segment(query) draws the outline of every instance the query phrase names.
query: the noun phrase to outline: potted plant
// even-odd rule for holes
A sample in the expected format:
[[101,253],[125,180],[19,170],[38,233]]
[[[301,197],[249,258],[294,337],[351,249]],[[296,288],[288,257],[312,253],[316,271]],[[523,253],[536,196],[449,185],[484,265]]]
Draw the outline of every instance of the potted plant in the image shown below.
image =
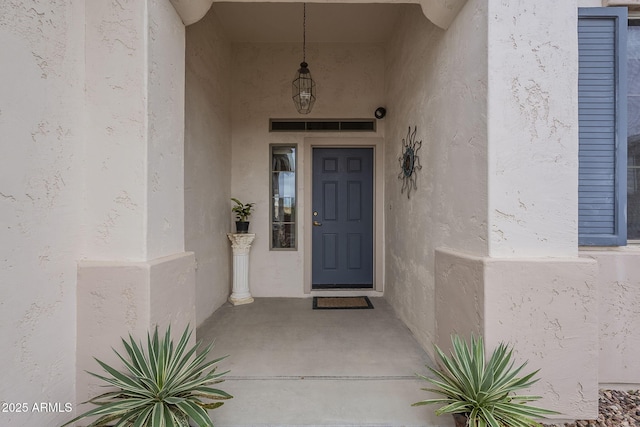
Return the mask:
[[255,203],[250,203],[244,204],[236,198],[230,198],[236,205],[232,207],[232,212],[236,213],[236,233],[248,233],[249,223],[248,219],[251,214],[254,204]]
[[489,360],[485,362],[485,351],[482,337],[475,339],[472,335],[470,346],[459,337],[454,335],[452,339],[453,348],[449,357],[435,345],[435,349],[441,364],[441,369],[428,368],[436,377],[430,378],[421,375],[417,375],[436,387],[422,389],[443,396],[418,402],[412,405],[440,404],[445,405],[436,410],[436,415],[453,414],[457,427],[520,427],[541,426],[533,418],[543,418],[556,412],[529,405],[528,402],[540,399],[540,396],[514,395],[518,391],[527,388],[539,380],[532,378],[537,374],[538,370],[522,377],[517,376],[525,366],[526,362],[515,369],[512,359],[512,350],[502,343],[494,350]]
[[214,427],[206,410],[217,408],[224,403],[219,401],[233,397],[226,392],[210,386],[223,381],[220,377],[227,373],[216,373],[216,364],[225,357],[209,361],[204,360],[212,347],[212,343],[198,354],[199,342],[187,351],[187,344],[191,335],[188,325],[176,347],[171,339],[169,326],[163,338],[159,338],[157,326],[153,335],[147,334],[147,351],[129,335],[129,341],[122,340],[128,357],[124,357],[114,350],[126,368],[126,372],[120,372],[107,364],[95,359],[109,376],[89,373],[118,389],[97,396],[84,403],[91,403],[98,406],[67,422],[63,427],[87,417],[99,417],[87,427],[104,426],[112,422],[117,426],[127,427],[140,426],[188,427],[191,418],[198,427]]

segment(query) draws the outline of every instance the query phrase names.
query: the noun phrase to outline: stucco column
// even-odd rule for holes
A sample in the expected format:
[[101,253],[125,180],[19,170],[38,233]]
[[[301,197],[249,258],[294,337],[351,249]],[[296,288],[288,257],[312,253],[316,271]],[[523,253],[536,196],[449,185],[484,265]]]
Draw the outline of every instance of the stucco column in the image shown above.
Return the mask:
[[490,0],[488,14],[488,94],[487,98],[488,158],[488,185],[489,257],[554,257],[577,256],[578,156],[578,132],[577,81],[578,77],[577,2],[545,0],[532,3]]
[[596,282],[597,265],[594,261],[578,258],[577,229],[578,178],[578,143],[577,78],[578,74],[577,17],[577,1],[506,2],[499,0],[489,0],[487,18],[488,73],[487,90],[487,198],[488,256],[471,256],[461,248],[457,251],[441,249],[436,252],[436,307],[439,344],[448,347],[450,333],[483,333],[488,352],[500,342],[512,343],[518,364],[528,360],[530,370],[540,369],[538,382],[530,392],[545,397],[540,405],[563,412],[560,418],[591,419],[597,415],[598,391],[598,326]]
[[247,234],[249,233],[240,234],[228,233],[227,235],[232,244],[233,258],[233,284],[232,293],[228,301],[234,305],[248,304],[254,301],[251,295],[249,285],[249,255],[252,243],[255,238],[255,234]]
[[169,0],[150,0],[137,2],[88,2],[85,7],[86,106],[85,183],[86,188],[82,234],[85,239],[82,260],[78,262],[77,320],[77,399],[79,403],[95,395],[97,380],[85,374],[85,370],[96,371],[94,356],[108,363],[117,362],[110,347],[121,349],[120,338],[132,334],[137,340],[158,324],[162,329],[170,323],[175,335],[179,335],[188,323],[195,329],[195,254],[184,251],[184,58],[185,28]]

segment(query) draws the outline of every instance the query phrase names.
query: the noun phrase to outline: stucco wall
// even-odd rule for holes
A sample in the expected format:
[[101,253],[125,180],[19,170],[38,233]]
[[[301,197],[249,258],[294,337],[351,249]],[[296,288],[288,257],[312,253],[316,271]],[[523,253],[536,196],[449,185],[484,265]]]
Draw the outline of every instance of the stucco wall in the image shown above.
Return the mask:
[[[387,45],[385,77],[388,110],[386,140],[386,244],[387,250],[385,295],[401,318],[409,327],[424,347],[430,350],[435,337],[434,250],[438,247],[451,248],[482,256],[487,254],[487,224],[486,201],[487,188],[486,129],[486,7],[485,2],[469,0],[447,32],[430,23],[415,6],[407,6],[397,25],[397,32]],[[398,179],[402,141],[407,135],[407,128],[417,126],[417,139],[423,142],[418,154],[423,169],[414,172],[417,180],[417,188],[408,200],[406,193],[400,194],[401,183]]]
[[[597,287],[599,302],[598,306],[599,328],[599,380],[603,385],[623,388],[636,387],[640,384],[640,369],[633,359],[640,351],[640,318],[638,308],[640,301],[640,247],[634,242],[625,247],[615,248],[596,248],[580,247],[580,255],[595,259],[598,263]],[[628,5],[638,4],[636,1],[578,0],[578,7],[590,7]]]
[[577,256],[578,139],[577,102],[577,1],[548,1],[532,3],[489,1],[488,43],[489,91],[487,121],[489,140],[489,255],[497,257],[542,256]]
[[143,261],[184,251],[183,182],[184,85],[184,28],[179,17],[168,0],[151,0],[123,5],[110,2],[93,2],[87,6],[86,61],[86,111],[88,142],[86,146],[86,175],[87,201],[85,212],[87,226],[87,257],[96,260],[114,260]]
[[147,209],[146,185],[147,181],[147,99],[146,86],[147,54],[144,23],[146,10],[144,2],[129,3],[121,7],[111,2],[91,2],[86,4],[86,100],[85,113],[88,141],[86,145],[85,156],[87,198],[83,213],[86,224],[86,255],[93,260],[115,260],[144,261],[147,255],[145,214]]
[[501,341],[513,345],[515,357],[518,362],[528,361],[528,373],[540,368],[537,377],[541,380],[530,389],[531,394],[544,396],[539,405],[562,413],[554,418],[563,419],[597,419],[598,395],[598,294],[596,287],[597,264],[591,260],[573,257],[567,258],[485,259],[484,284],[485,312],[483,326],[487,348],[493,349]]
[[168,0],[148,0],[148,36],[147,79],[148,103],[147,120],[148,132],[146,168],[147,193],[146,230],[146,259],[150,260],[183,252],[185,247],[184,234],[184,143],[185,121],[185,28],[174,8]]
[[196,283],[196,315],[198,324],[205,320],[221,305],[225,302],[230,293],[230,250],[226,232],[230,231],[229,220],[231,181],[231,118],[230,107],[231,65],[231,46],[225,39],[216,16],[212,10],[202,21],[187,27],[186,60],[185,167],[185,245],[187,250],[194,251],[197,260]]
[[[303,184],[303,174],[308,165],[304,165],[304,133],[268,132],[269,118],[372,118],[374,110],[383,104],[384,67],[382,46],[375,44],[307,44],[307,60],[312,76],[316,82],[318,97],[312,112],[306,116],[298,115],[291,98],[291,83],[302,59],[301,44],[233,44],[232,124],[232,171],[231,194],[242,201],[256,203],[255,213],[251,217],[250,232],[257,233],[250,254],[250,284],[252,295],[259,297],[304,297],[303,276],[303,222],[311,216],[303,204],[306,189]],[[298,251],[269,251],[269,167],[269,143],[298,144]],[[232,231],[234,218],[230,211],[232,203],[227,202],[227,230]],[[361,133],[332,134],[341,138],[366,136]],[[312,137],[332,137],[331,133],[326,134],[314,133]]]
[[[89,375],[87,371],[100,373],[101,369],[93,358],[97,358],[112,366],[117,366],[118,358],[110,349],[123,350],[120,338],[127,338],[129,333],[138,340],[145,338],[148,331],[157,325],[162,331],[171,323],[173,337],[177,340],[186,326],[195,324],[195,286],[194,269],[195,259],[193,253],[183,253],[146,262],[80,261],[78,268],[78,300],[82,302],[78,307],[77,391],[77,402],[83,402],[101,393],[103,383]],[[91,404],[75,408],[75,415],[91,408]],[[195,336],[191,336],[194,344]]]
[[[408,2],[420,4],[424,13],[435,23],[443,28],[447,28],[462,6],[468,0],[409,0]],[[171,0],[186,26],[200,20],[207,12],[215,0],[192,0],[188,1],[175,0]],[[368,3],[370,0],[349,0],[353,3]],[[389,3],[395,3],[406,2],[402,0],[388,0]],[[284,0],[284,2],[297,2],[297,0]],[[253,2],[257,0],[235,0],[238,1],[244,1]],[[322,2],[326,0],[312,0],[316,2]]]
[[484,289],[484,258],[465,255],[456,252],[443,250],[436,250],[435,257],[435,276],[436,283],[435,296],[435,311],[437,322],[437,328],[434,343],[443,349],[450,347],[451,343],[450,335],[453,333],[466,338],[472,335],[484,335],[485,306]]
[[[390,44],[387,73],[389,108],[387,135],[387,297],[427,351],[433,342],[448,348],[450,334],[483,333],[489,350],[503,340],[520,347],[518,357],[529,360],[533,369],[542,368],[544,379],[535,391],[545,396],[545,406],[555,406],[567,418],[593,416],[597,407],[597,325],[595,279],[596,264],[577,258],[577,71],[576,4],[549,2],[549,7],[515,2],[469,1],[445,34],[414,14],[404,16],[397,37]],[[406,135],[406,125],[416,125],[424,132],[417,191],[408,200],[396,193],[400,139]],[[391,146],[396,133],[397,149]]]
[[76,260],[79,256],[82,206],[82,146],[84,142],[83,104],[84,54],[84,1],[55,2],[47,0],[28,2],[8,0],[0,3],[0,111],[0,333],[2,348],[0,355],[3,377],[0,387],[0,402],[28,403],[28,413],[0,412],[0,426],[57,425],[65,419],[66,414],[33,412],[32,404],[42,402],[74,402],[75,367],[75,312]]
[[195,263],[192,253],[184,252],[184,177],[183,173],[185,30],[176,12],[168,0],[150,0],[145,2],[93,2],[87,5],[86,60],[86,112],[87,132],[85,181],[87,198],[83,210],[86,223],[85,251],[78,266],[77,359],[76,396],[80,402],[97,391],[95,379],[87,376],[83,370],[94,366],[92,356],[111,360],[110,346],[121,348],[119,338],[130,333],[140,338],[157,324],[163,326],[170,322],[179,330],[188,323],[195,327]]
[[436,255],[436,310],[438,322],[436,344],[445,349],[450,348],[450,335],[454,333],[467,338],[472,334],[483,334],[488,353],[501,342],[513,346],[516,364],[528,361],[527,373],[540,369],[538,382],[529,392],[544,397],[541,406],[559,411],[558,419],[594,419],[597,415],[598,387],[598,293],[596,287],[597,262],[589,259],[573,258],[505,258],[475,257],[452,251],[437,250]]
[[636,246],[630,246],[625,248],[609,249],[599,248],[591,249],[582,247],[581,256],[595,259],[598,263],[597,290],[599,301],[598,307],[599,325],[599,379],[601,383],[622,385],[622,388],[627,388],[632,384],[637,387],[640,382],[640,367],[637,362],[637,355],[640,351],[640,269],[640,249]]
[[[533,4],[489,0],[486,18],[488,27],[487,160],[488,256],[478,258],[464,248],[458,253],[444,251],[436,257],[437,343],[448,347],[449,334],[477,331],[485,336],[487,348],[492,350],[501,340],[513,344],[518,358],[529,361],[532,369],[541,368],[541,380],[532,391],[544,397],[544,405],[560,411],[564,418],[594,418],[597,408],[597,325],[596,263],[577,258],[577,69],[576,2],[545,2]],[[456,317],[447,308],[456,305],[466,314]]]

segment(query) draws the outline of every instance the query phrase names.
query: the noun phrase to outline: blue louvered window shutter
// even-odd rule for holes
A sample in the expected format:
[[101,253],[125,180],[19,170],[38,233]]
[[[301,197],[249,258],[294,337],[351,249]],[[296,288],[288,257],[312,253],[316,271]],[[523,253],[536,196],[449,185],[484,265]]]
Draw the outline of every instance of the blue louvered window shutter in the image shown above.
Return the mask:
[[626,245],[626,165],[627,161],[626,118],[626,50],[627,8],[580,8],[578,27],[579,57],[579,88],[578,92],[579,108],[579,245],[618,246]]

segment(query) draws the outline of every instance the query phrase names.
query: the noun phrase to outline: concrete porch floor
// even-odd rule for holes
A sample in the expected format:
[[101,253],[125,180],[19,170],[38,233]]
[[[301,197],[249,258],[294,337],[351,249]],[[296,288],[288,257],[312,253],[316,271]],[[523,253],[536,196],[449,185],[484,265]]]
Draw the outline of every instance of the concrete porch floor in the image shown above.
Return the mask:
[[410,407],[411,403],[427,398],[429,394],[419,389],[428,385],[416,378],[415,373],[426,374],[425,364],[433,364],[406,327],[383,298],[371,298],[374,310],[312,310],[312,299],[264,298],[247,305],[235,306],[225,304],[197,329],[197,338],[207,343],[215,339],[215,346],[210,357],[230,356],[221,362],[219,371],[231,370],[220,387],[235,397],[211,413],[216,426],[426,426],[454,426],[450,416],[435,417],[435,407]]

